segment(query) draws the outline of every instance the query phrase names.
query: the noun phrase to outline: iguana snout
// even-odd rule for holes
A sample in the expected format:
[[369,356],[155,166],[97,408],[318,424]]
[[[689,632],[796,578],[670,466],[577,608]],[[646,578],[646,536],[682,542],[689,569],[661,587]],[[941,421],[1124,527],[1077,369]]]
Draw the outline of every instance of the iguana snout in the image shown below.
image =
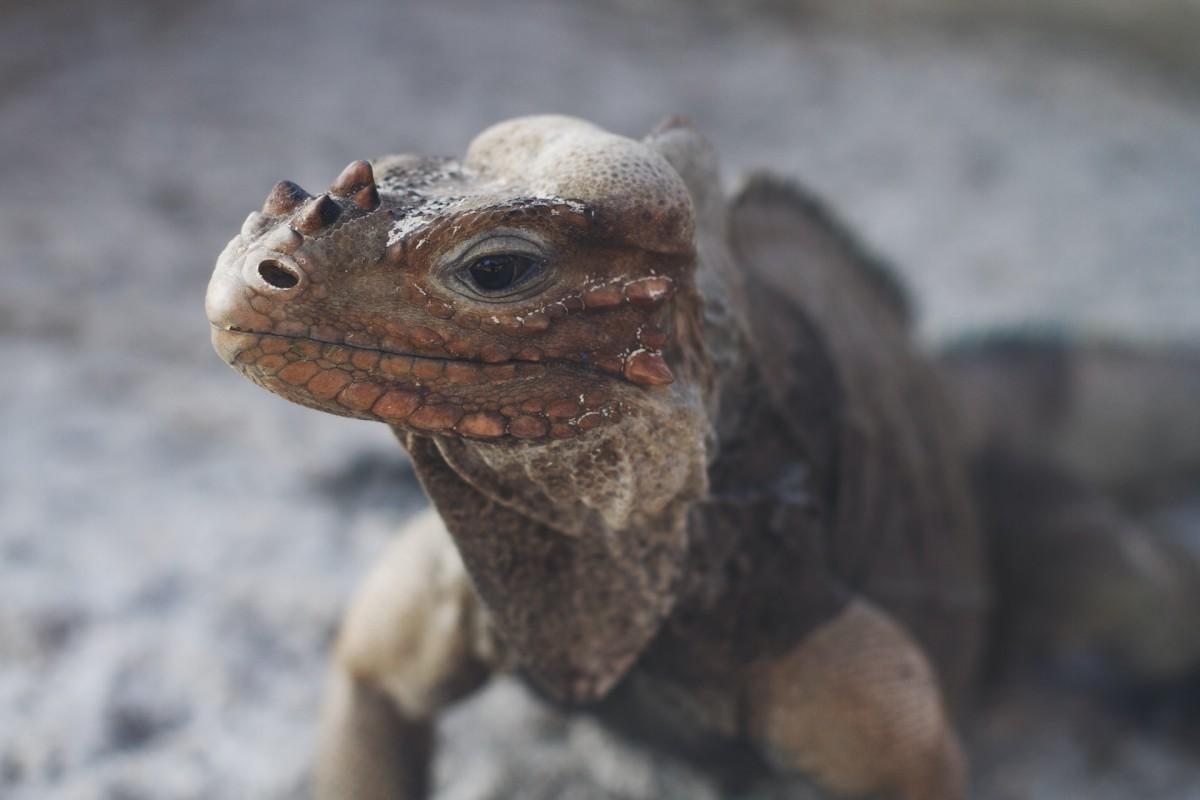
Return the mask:
[[[336,414],[379,420],[404,428],[493,440],[568,439],[620,417],[636,406],[638,394],[673,383],[675,299],[690,286],[694,258],[689,198],[671,167],[647,147],[571,119],[543,116],[481,133],[462,163],[447,159],[404,156],[348,164],[326,192],[315,197],[288,180],[278,183],[219,258],[205,301],[216,349],[225,360],[253,381],[290,400]],[[569,180],[573,162],[587,164],[586,179]],[[596,167],[608,163],[607,181],[595,181]]]

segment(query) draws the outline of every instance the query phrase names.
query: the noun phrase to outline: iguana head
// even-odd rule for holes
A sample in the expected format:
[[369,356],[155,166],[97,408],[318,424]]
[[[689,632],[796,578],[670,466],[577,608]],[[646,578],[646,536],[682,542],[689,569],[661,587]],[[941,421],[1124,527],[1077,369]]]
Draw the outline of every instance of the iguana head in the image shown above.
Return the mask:
[[217,352],[247,378],[290,400],[336,414],[384,421],[398,428],[507,443],[575,438],[635,412],[638,404],[691,373],[699,359],[699,301],[693,286],[693,214],[688,190],[671,165],[650,146],[611,134],[580,120],[547,116],[508,120],[478,135],[462,161],[405,156],[350,163],[326,193],[313,197],[292,182],[280,182],[220,255],[205,303]]

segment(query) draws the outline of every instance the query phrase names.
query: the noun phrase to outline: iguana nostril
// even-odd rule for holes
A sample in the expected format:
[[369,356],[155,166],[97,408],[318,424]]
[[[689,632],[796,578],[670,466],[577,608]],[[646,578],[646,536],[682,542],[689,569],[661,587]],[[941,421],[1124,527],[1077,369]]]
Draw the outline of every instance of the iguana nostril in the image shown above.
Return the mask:
[[295,274],[294,270],[290,269],[275,259],[265,259],[258,264],[258,274],[268,284],[279,289],[288,289],[297,285],[299,281],[299,276]]

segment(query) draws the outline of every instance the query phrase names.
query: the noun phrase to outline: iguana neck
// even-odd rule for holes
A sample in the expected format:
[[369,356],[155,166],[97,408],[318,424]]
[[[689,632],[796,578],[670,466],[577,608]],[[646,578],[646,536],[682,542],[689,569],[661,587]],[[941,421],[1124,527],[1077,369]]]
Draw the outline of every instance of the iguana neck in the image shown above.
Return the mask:
[[519,447],[445,436],[427,437],[396,431],[410,452],[424,486],[446,522],[498,632],[523,667],[554,697],[582,702],[604,695],[645,649],[675,607],[690,576],[689,512],[708,494],[708,469],[717,457],[720,440],[737,433],[748,395],[755,391],[750,379],[744,291],[726,245],[726,206],[712,149],[689,129],[667,127],[647,140],[674,166],[687,185],[696,212],[694,283],[676,295],[673,318],[675,383],[651,389],[616,383],[621,419],[576,439]]
[[638,404],[626,417],[583,441],[517,448],[477,443],[455,437],[426,437],[398,431],[425,488],[446,523],[499,636],[517,662],[546,692],[564,701],[583,702],[602,697],[636,660],[673,608],[688,554],[687,513],[706,490],[705,443],[708,425],[698,398],[674,389],[669,402]]

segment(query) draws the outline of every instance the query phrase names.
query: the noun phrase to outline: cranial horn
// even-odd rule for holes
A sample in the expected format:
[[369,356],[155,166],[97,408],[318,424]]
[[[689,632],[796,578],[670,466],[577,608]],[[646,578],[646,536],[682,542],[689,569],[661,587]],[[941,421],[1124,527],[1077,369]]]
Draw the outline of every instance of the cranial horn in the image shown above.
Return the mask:
[[327,195],[321,195],[307,203],[293,223],[294,228],[302,233],[310,234],[335,223],[341,214],[341,207]]
[[279,182],[273,187],[266,200],[262,209],[264,213],[276,216],[289,213],[310,198],[309,194],[296,183],[284,180]]
[[365,211],[372,211],[380,205],[380,198],[376,186],[372,183],[357,190],[351,197],[351,202],[359,208]]
[[330,191],[341,198],[352,194],[355,190],[368,185],[374,186],[373,170],[369,162],[362,160],[356,160],[347,165],[330,187]]

